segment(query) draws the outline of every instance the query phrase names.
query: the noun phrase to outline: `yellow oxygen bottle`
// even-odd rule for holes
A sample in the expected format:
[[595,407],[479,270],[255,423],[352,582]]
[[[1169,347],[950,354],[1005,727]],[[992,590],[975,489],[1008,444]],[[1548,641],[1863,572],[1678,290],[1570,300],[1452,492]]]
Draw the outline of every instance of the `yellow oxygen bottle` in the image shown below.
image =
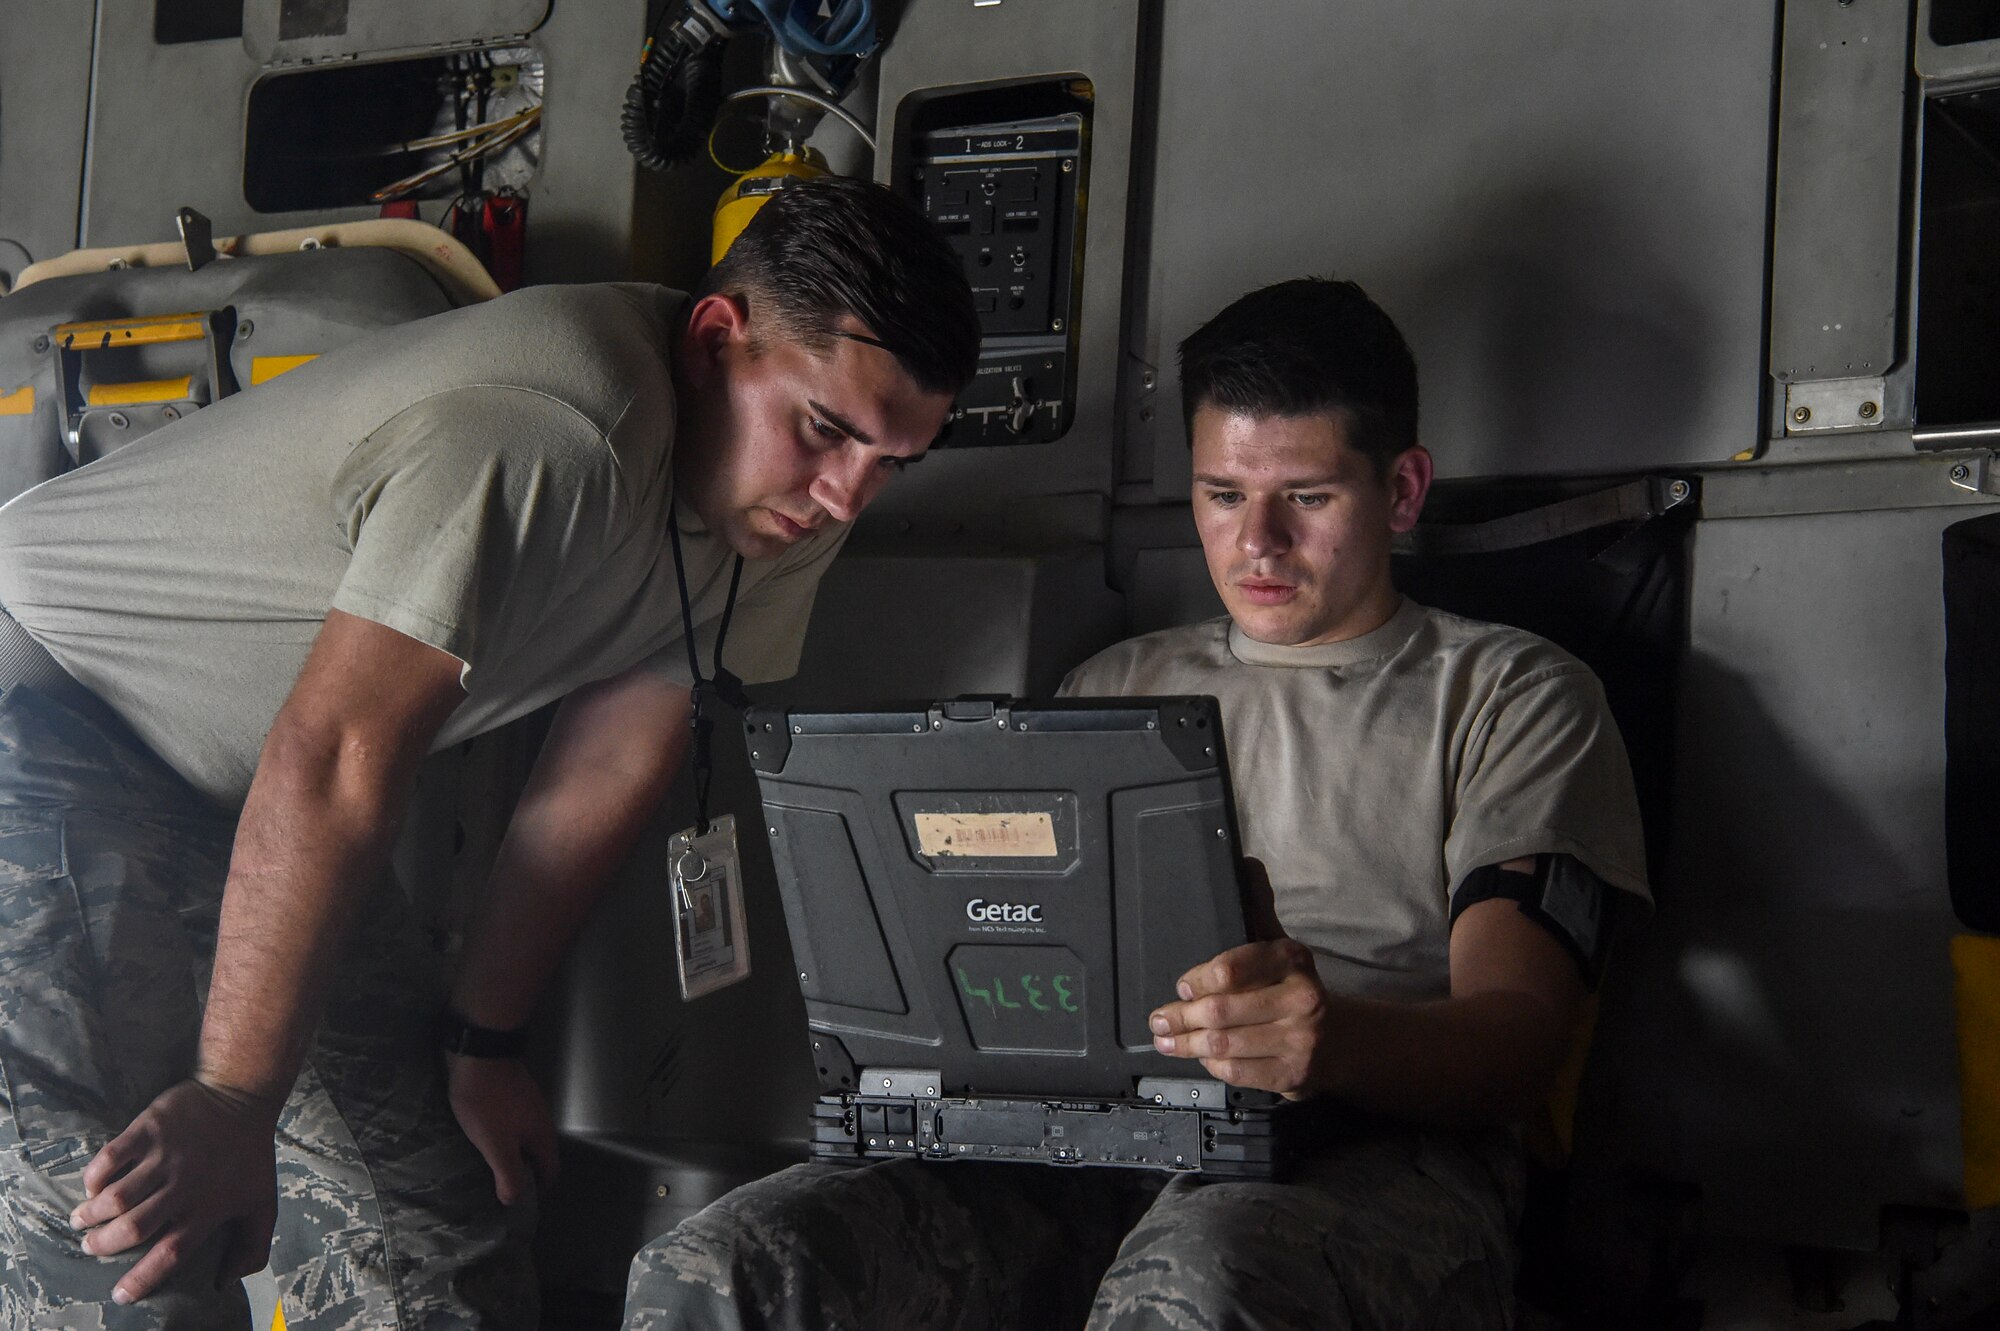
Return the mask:
[[774,153],[757,167],[741,175],[719,198],[713,214],[711,263],[718,263],[758,210],[770,197],[793,181],[817,178],[831,174],[826,162],[816,150],[808,147],[800,151],[786,149]]

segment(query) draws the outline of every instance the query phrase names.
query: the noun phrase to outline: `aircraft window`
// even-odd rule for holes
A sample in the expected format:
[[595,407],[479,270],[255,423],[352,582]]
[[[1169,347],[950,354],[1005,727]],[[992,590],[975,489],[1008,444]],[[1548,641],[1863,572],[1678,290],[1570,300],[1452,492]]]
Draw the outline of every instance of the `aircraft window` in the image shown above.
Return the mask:
[[161,45],[240,38],[243,32],[243,0],[154,0],[154,41]]
[[1932,41],[1939,45],[1950,45],[2000,38],[2000,0],[1933,0],[1930,23]]
[[2000,265],[1995,262],[1992,238],[2000,228],[2000,94],[1975,92],[1931,99],[1925,106],[1918,248],[1915,409],[1919,428],[2000,426],[2000,377],[1993,374],[1992,348],[2000,342]]
[[420,201],[483,197],[504,188],[526,191],[539,158],[539,117],[544,88],[542,56],[533,47],[509,47],[434,56],[271,73],[253,85],[248,103],[244,171],[244,197],[257,211],[268,213],[372,205],[391,199]]

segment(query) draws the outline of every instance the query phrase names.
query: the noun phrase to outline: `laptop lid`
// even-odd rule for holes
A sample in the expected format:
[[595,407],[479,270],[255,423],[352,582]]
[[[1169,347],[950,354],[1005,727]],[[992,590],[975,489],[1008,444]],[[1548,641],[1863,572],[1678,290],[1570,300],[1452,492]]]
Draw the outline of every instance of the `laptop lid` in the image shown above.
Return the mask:
[[1199,1065],[1155,1053],[1147,1020],[1186,970],[1246,940],[1237,833],[1218,704],[1210,696],[1015,702],[981,698],[841,711],[757,708],[746,714],[747,736],[824,1090],[857,1091],[863,1070],[935,1072],[938,1095],[1021,1095],[1113,1100],[1149,1098],[1141,1079],[1207,1077]]

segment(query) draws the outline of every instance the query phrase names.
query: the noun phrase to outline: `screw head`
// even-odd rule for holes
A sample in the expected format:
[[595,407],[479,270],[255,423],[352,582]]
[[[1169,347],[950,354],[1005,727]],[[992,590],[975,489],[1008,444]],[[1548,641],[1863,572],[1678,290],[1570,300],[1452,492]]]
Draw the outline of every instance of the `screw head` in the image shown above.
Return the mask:
[[1065,326],[1065,321],[1061,318],[1052,319],[1051,327],[1053,331],[1061,331]]
[[1791,416],[1794,423],[1801,424],[1809,422],[1812,416],[1811,408],[1804,406],[1799,406],[1792,411]]
[[1691,492],[1691,486],[1684,480],[1676,480],[1669,485],[1669,495],[1673,500],[1680,501],[1687,499]]
[[254,333],[255,325],[253,320],[245,319],[239,323],[237,331],[237,340],[248,340]]
[[1950,479],[1956,482],[1962,482],[1968,479],[1970,475],[1970,468],[1964,463],[1954,464],[1950,471]]
[[1063,161],[1061,169],[1065,173],[1072,173],[1075,168],[1075,163],[1073,159],[1068,159]]
[[33,351],[39,354],[47,352],[51,345],[50,339],[45,336],[38,336],[33,340],[32,347]]
[[167,405],[162,408],[162,415],[164,419],[171,421],[179,418],[180,414],[179,409],[171,405]]
[[1873,420],[1879,411],[1878,404],[1872,401],[1865,401],[1859,406],[1858,413],[1862,420]]
[[655,1191],[656,1197],[663,1198],[669,1196],[669,1188],[665,1185],[657,1185]]
[[121,429],[128,428],[129,420],[123,413],[113,412],[107,418],[109,422],[114,428]]

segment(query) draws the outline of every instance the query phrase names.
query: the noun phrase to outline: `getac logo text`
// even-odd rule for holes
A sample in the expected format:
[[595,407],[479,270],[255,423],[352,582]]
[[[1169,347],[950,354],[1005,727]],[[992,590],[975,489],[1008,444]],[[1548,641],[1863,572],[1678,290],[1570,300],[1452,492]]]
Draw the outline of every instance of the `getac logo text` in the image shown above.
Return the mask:
[[1000,902],[989,902],[980,898],[976,898],[967,903],[966,913],[969,920],[982,923],[1028,923],[1039,924],[1043,922],[1042,909],[1039,904],[1024,905]]

